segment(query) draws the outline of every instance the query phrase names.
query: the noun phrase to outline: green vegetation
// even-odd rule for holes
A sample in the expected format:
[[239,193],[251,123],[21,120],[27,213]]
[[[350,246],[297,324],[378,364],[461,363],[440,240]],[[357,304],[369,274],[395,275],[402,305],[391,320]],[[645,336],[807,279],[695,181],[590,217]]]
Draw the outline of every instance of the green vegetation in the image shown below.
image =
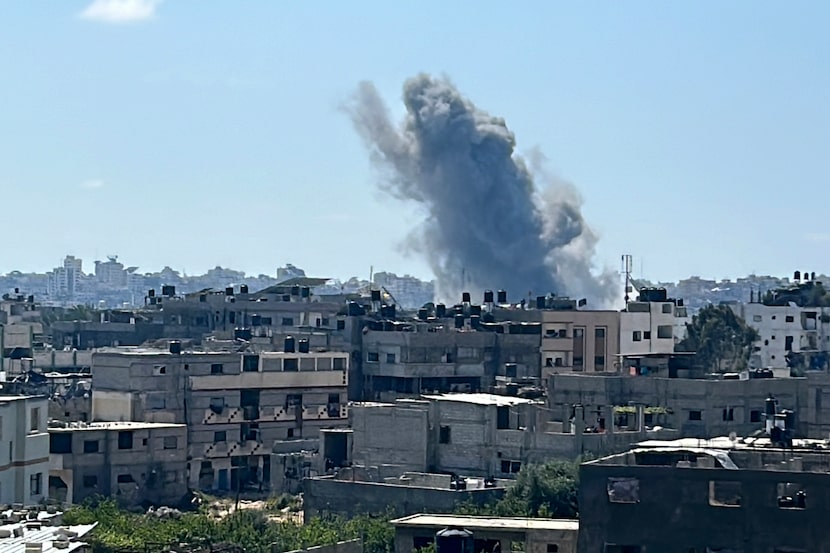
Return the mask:
[[710,305],[700,310],[687,325],[687,337],[677,345],[677,351],[695,352],[695,363],[708,372],[718,372],[739,371],[747,368],[753,342],[759,339],[758,333],[750,327],[727,306],[716,306]]
[[264,511],[240,510],[224,518],[211,518],[205,510],[164,518],[151,514],[136,514],[120,509],[114,500],[102,499],[71,508],[63,515],[66,524],[86,524],[99,522],[90,539],[94,553],[111,553],[123,551],[167,550],[173,544],[187,543],[194,549],[230,544],[244,548],[247,552],[282,552],[357,538],[363,538],[366,553],[391,553],[394,549],[394,530],[388,522],[389,517],[362,516],[347,520],[337,518],[325,519],[315,518],[304,524],[298,522],[269,520]]
[[580,461],[567,461],[553,460],[540,465],[528,465],[522,468],[517,476],[515,485],[509,488],[501,500],[483,506],[467,503],[460,505],[456,513],[470,515],[526,517],[557,518],[576,518],[578,514],[578,471]]

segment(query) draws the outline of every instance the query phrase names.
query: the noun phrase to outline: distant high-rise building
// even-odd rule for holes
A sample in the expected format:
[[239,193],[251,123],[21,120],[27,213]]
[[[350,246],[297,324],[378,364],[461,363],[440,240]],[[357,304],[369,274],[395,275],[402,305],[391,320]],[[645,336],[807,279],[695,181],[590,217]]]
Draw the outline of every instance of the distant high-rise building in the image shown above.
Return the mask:
[[124,269],[124,265],[117,261],[117,256],[108,256],[107,262],[95,261],[95,276],[99,283],[103,284],[110,287],[116,287],[121,288],[126,286],[127,282],[127,273]]
[[47,283],[47,293],[50,297],[55,298],[59,297],[72,298],[80,288],[80,283],[83,276],[82,267],[82,259],[76,257],[68,254],[63,261],[63,266],[55,269],[47,274],[48,278]]

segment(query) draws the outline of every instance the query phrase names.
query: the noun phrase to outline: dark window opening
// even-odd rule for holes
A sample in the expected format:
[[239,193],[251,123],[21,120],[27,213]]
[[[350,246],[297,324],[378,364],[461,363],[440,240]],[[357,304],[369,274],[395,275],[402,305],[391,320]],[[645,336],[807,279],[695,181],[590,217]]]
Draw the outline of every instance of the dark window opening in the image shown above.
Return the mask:
[[379,360],[379,356],[378,352],[367,352],[367,362],[378,362]]
[[724,408],[722,413],[722,417],[723,421],[734,421],[734,412],[733,408]]
[[118,434],[118,449],[122,450],[125,449],[133,449],[133,431],[120,431]]
[[227,432],[225,431],[218,431],[214,432],[214,443],[219,443],[228,441],[227,440]]
[[751,410],[750,413],[750,422],[755,423],[760,423],[762,419],[762,411],[760,410]]
[[510,411],[508,406],[498,406],[497,409],[497,429],[510,429]]
[[98,485],[98,480],[97,475],[84,475],[82,481],[84,488],[94,488]]
[[440,426],[439,433],[439,443],[444,444],[449,444],[451,440],[451,428],[448,426]]
[[59,454],[67,454],[72,453],[72,433],[50,433],[50,453]]
[[688,414],[688,420],[691,421],[701,421],[702,419],[702,411],[698,410],[691,410]]
[[131,474],[121,474],[117,476],[117,481],[119,484],[123,484],[134,483],[135,481]]
[[294,323],[293,318],[287,317],[283,317],[281,322],[282,326],[293,326]]
[[257,372],[259,368],[259,355],[245,355],[242,359],[242,372]]
[[99,440],[85,440],[84,442],[83,449],[84,453],[95,453],[99,451]]
[[215,363],[211,365],[211,374],[222,374],[223,372],[223,364],[219,363]]

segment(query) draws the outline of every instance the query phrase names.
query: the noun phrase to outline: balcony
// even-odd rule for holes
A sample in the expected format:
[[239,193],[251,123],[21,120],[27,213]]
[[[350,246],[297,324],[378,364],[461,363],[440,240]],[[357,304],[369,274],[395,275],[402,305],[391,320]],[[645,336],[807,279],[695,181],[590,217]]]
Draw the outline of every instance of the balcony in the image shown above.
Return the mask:
[[202,422],[204,424],[224,424],[240,422],[243,420],[242,408],[236,407],[234,408],[226,406],[220,409],[207,409],[203,417]]

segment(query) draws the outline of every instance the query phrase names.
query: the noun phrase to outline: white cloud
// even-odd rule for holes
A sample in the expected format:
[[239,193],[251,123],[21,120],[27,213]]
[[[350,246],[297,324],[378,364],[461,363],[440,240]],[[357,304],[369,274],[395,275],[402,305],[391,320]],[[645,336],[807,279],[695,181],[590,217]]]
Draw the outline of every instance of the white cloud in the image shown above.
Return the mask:
[[79,14],[81,18],[107,23],[128,23],[150,19],[155,16],[156,7],[160,4],[162,0],[92,0],[94,1]]
[[90,179],[81,183],[81,188],[88,190],[100,189],[105,185],[104,181],[97,179]]

